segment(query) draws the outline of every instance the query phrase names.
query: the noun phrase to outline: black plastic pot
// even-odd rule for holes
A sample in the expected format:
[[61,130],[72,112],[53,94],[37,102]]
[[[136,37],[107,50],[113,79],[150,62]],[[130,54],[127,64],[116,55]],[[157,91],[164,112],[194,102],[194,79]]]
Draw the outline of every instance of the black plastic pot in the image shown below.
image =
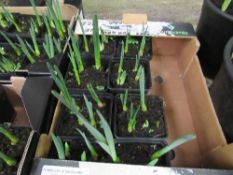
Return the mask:
[[3,87],[0,84],[0,117],[1,115],[0,119],[0,123],[8,122],[12,122],[14,120],[15,116],[15,114],[16,114],[14,109],[9,100],[7,97],[6,92],[5,92]]
[[[133,103],[135,108],[139,105],[140,105],[140,96],[137,94],[128,94],[128,104],[127,102],[128,109],[126,113],[122,109],[122,105],[120,100],[120,96],[118,93],[115,98],[113,120],[113,128],[114,136],[120,141],[130,141],[146,143],[149,141],[153,142],[164,142],[166,141],[167,131],[166,124],[164,116],[165,115],[164,108],[163,100],[159,97],[155,96],[146,96],[146,100],[149,97],[154,97],[149,100],[150,102],[154,101],[152,102],[154,103],[147,103],[148,112],[144,113],[141,113],[141,110],[138,112],[136,121],[137,121],[135,129],[132,133],[128,133],[128,130],[127,130],[129,118],[130,106],[131,102]],[[148,123],[148,126],[144,128],[142,127],[147,119]],[[156,106],[150,106],[148,105],[153,105],[151,104],[156,104]],[[151,115],[150,112],[148,115],[149,110],[151,111]],[[139,123],[141,124],[139,127]],[[159,124],[156,123],[159,122]]]
[[[140,82],[137,82],[138,86],[137,87],[139,88],[129,87],[133,85],[127,85],[127,78],[129,78],[129,77],[134,79],[135,78],[128,75],[127,76],[125,84],[122,87],[118,86],[118,88],[116,84],[117,83],[113,82],[117,80],[113,77],[117,77],[117,75],[113,73],[113,69],[114,65],[119,64],[120,60],[121,59],[117,58],[111,60],[109,65],[108,80],[108,89],[113,93],[119,93],[124,92],[127,88],[129,92],[140,92],[139,83]],[[141,58],[139,62],[139,64],[143,66],[145,71],[145,89],[146,91],[151,88],[151,82],[150,65],[148,61],[148,60]],[[131,58],[124,58],[123,64],[123,68],[125,65],[125,68],[130,67],[130,63],[131,64],[131,68],[135,63],[135,59]],[[132,74],[132,70],[130,70],[130,74],[131,72]],[[127,71],[127,75],[129,72],[129,71]]]
[[[124,142],[116,140],[116,151],[121,161],[120,163],[127,164],[142,165],[146,165],[148,164],[150,160],[150,156],[156,151],[160,149],[166,145],[167,144],[155,142],[137,143],[139,142]],[[98,156],[97,160],[93,160],[87,147],[84,141],[83,140],[78,140],[62,139],[63,142],[67,142],[70,146],[70,151],[71,155],[66,159],[76,161],[81,161],[81,155],[83,151],[85,151],[87,155],[87,161],[92,162],[99,162],[112,163],[112,159],[111,158],[98,144],[93,142],[93,144],[98,154]],[[161,157],[159,161],[156,166],[170,166],[170,159],[171,161],[173,154],[169,153]],[[51,148],[49,154],[48,158],[53,159],[58,159],[57,152],[54,143],[53,143]]]
[[232,37],[227,44],[224,51],[224,61],[219,72],[216,77],[210,89],[210,92],[214,106],[224,133],[228,142],[233,142],[233,117],[232,119],[233,113],[233,92],[232,94],[233,86],[233,63],[232,59],[233,45],[233,37]]
[[[3,5],[7,6],[31,6],[30,0],[7,0],[6,4]],[[45,5],[45,0],[34,0],[36,6],[40,6]]]
[[[80,127],[77,122],[79,122],[78,121],[75,115],[69,114],[69,110],[64,106],[62,104],[60,116],[56,127],[56,134],[60,135],[63,139],[74,140],[78,140],[82,139],[82,137],[76,130],[76,128],[78,128],[82,131],[86,133],[88,132],[84,127]],[[83,95],[84,93],[87,97],[89,101],[92,101],[94,111],[95,113],[95,109],[98,109],[103,115],[109,123],[110,127],[111,125],[112,114],[113,104],[113,97],[111,94],[105,93],[98,93],[98,96],[104,101],[106,106],[102,109],[98,108],[96,104],[93,100],[89,93],[81,91],[75,90],[71,90],[70,93],[72,97],[76,99],[78,98],[82,103],[84,107],[86,112],[85,113],[87,113],[84,99],[83,100]],[[99,117],[95,114],[94,115],[98,126]],[[94,140],[92,139],[94,138],[89,135],[86,136],[91,140]],[[87,115],[83,114],[84,112],[82,110],[81,112],[84,116],[88,118],[88,113]],[[76,104],[79,105],[79,103]],[[97,127],[100,128],[100,127],[101,126]]]
[[200,41],[201,45],[200,49],[198,53],[198,54],[203,71],[205,76],[209,77],[210,78],[214,78],[219,70],[220,67],[223,61],[222,56],[225,45],[229,39],[233,34],[233,16],[230,15],[226,13],[224,13],[216,6],[215,6],[211,0],[204,0],[201,16],[199,22],[197,29],[197,36]]
[[[87,91],[86,83],[90,83],[92,84],[94,88],[99,85],[104,86],[104,89],[102,90],[95,89],[99,92],[106,92],[108,91],[107,87],[108,69],[109,63],[111,59],[110,57],[106,57],[101,59],[102,70],[100,71],[96,71],[94,67],[95,63],[95,61],[94,57],[91,56],[84,59],[83,58],[84,67],[85,71],[80,74],[81,85],[78,86],[75,79],[74,75],[71,75],[73,72],[72,64],[70,63],[67,70],[65,77],[66,83],[68,88],[70,89],[74,89],[80,91]],[[68,60],[70,59],[68,58],[67,58]]]
[[[134,45],[130,44],[128,46],[128,53],[125,53],[125,57],[131,57],[135,58],[138,53],[140,46],[140,44],[142,37],[134,37],[137,41],[138,39],[139,44],[138,45]],[[150,39],[146,39],[146,45],[145,43],[144,53],[142,57],[147,59],[151,59],[152,53],[152,42],[151,37]],[[124,37],[119,37],[117,41],[117,45],[115,57],[120,57],[121,53],[122,46],[122,42],[123,40],[125,44],[125,40],[126,36]]]

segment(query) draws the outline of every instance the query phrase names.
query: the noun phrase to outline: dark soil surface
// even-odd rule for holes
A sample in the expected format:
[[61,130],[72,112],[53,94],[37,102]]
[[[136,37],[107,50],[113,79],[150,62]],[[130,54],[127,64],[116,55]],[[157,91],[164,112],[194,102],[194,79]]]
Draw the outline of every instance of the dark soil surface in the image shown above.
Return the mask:
[[[135,58],[138,53],[140,46],[141,38],[137,38],[139,44],[135,45],[131,44],[128,45],[128,52],[126,53],[125,54],[126,57],[131,57]],[[146,44],[144,49],[144,53],[142,57],[150,58],[152,55],[152,42],[151,38],[147,38],[146,40]],[[121,44],[123,40],[125,43],[125,38],[122,38],[118,40],[117,45],[116,53],[116,57],[120,57],[121,54],[122,44]]]
[[[128,143],[117,143],[116,146],[116,150],[117,154],[121,161],[120,163],[132,164],[141,165],[146,165],[149,163],[151,155],[157,150],[162,148],[161,146],[157,144],[153,144],[133,143],[132,144]],[[71,141],[70,143],[69,141],[71,155],[66,159],[71,160],[81,160],[81,155],[83,151],[85,151],[87,155],[87,161],[104,162],[112,163],[112,160],[110,156],[105,152],[103,150],[100,146],[94,143],[94,147],[95,147],[98,154],[98,156],[97,160],[95,160],[91,157],[90,152],[87,148],[85,144],[83,143]],[[163,156],[160,160],[157,165],[160,166],[167,166],[168,164],[166,158],[166,156]],[[50,154],[51,158],[57,158],[57,154],[54,145]]]
[[75,77],[73,73],[72,65],[70,63],[69,69],[68,67],[68,72],[66,76],[66,83],[69,89],[70,88],[75,88],[84,89],[88,88],[85,86],[89,83],[91,83],[93,87],[102,86],[106,89],[105,90],[107,89],[107,85],[108,69],[108,61],[101,60],[102,62],[102,70],[96,70],[94,67],[94,58],[91,60],[85,60],[84,65],[84,72],[80,73],[80,79],[81,83],[78,87],[77,81],[76,83]]
[[[222,3],[225,1],[223,0],[211,0],[220,10],[222,6]],[[231,2],[227,10],[226,9],[226,13],[231,14],[229,15],[233,15],[233,2]]]
[[[136,108],[141,105],[140,104],[140,96],[133,95],[129,95],[131,96],[128,96],[128,110],[129,111],[125,112],[122,110],[122,106],[118,95],[115,111],[115,122],[116,135],[119,137],[143,137],[160,138],[164,138],[166,135],[166,130],[164,116],[163,102],[162,99],[156,96],[146,96],[147,112],[142,112],[141,110],[138,112],[136,121],[137,121],[136,125],[135,130],[131,133],[128,132],[128,123],[130,115],[130,105],[131,101],[133,103],[135,108]],[[146,126],[146,121],[148,121],[148,126]]]
[[[61,136],[70,137],[81,137],[79,133],[76,130],[76,128],[78,128],[82,131],[86,133],[87,136],[90,136],[89,132],[88,132],[84,126],[79,125],[77,118],[73,115],[69,113],[71,112],[66,108],[63,105],[61,113],[61,118],[57,127],[57,134]],[[99,123],[98,124],[99,119],[98,115],[96,113],[96,109],[98,109],[110,124],[110,119],[112,111],[112,101],[111,97],[103,96],[99,95],[100,99],[105,103],[105,107],[103,108],[98,108],[96,103],[94,101],[91,96],[87,96],[88,100],[92,102],[94,111],[94,116],[96,120],[97,124],[97,129],[101,129]],[[80,107],[81,111],[80,111],[83,115],[85,117],[89,120],[88,113],[83,96],[75,97],[77,105]]]
[[[117,74],[120,60],[117,61],[113,60],[113,61],[110,68],[110,88],[127,88],[130,90],[135,89],[139,90],[139,81],[135,81],[135,77],[137,73],[138,72],[133,72],[133,70],[135,66],[135,60],[133,59],[124,59],[123,64],[123,69],[126,70],[127,74],[126,80],[124,84],[121,86],[116,83],[117,78]],[[145,72],[145,89],[149,89],[150,87],[150,77],[151,79],[149,72],[151,70],[148,70],[149,66],[147,65],[149,64],[148,62],[140,61],[140,65],[143,65]]]
[[[0,151],[4,152],[7,155],[17,160],[17,165],[13,167],[11,167],[7,166],[0,158],[0,175],[14,175],[16,174],[18,165],[20,161],[26,145],[30,132],[31,129],[29,128],[13,127],[9,127],[4,125],[5,128],[10,131],[19,138],[19,141],[17,145],[11,145],[9,140],[7,139],[2,135],[0,135],[1,142],[0,143]],[[3,126],[2,124],[1,126]]]

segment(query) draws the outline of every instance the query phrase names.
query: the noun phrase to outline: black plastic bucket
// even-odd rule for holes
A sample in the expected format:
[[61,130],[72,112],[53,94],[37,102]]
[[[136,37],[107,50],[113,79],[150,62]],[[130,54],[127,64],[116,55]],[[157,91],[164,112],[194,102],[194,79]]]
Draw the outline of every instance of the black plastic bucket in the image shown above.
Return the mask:
[[230,15],[221,11],[211,0],[204,0],[201,16],[199,22],[197,29],[197,36],[201,44],[201,46],[198,54],[203,71],[205,76],[210,78],[214,78],[219,70],[223,61],[222,56],[225,45],[231,36],[233,36],[233,16]]
[[224,61],[219,72],[216,77],[213,84],[210,89],[210,93],[213,101],[214,106],[225,135],[228,142],[233,142],[233,61],[231,57],[232,57],[233,45],[233,37],[232,37],[227,44],[224,51]]

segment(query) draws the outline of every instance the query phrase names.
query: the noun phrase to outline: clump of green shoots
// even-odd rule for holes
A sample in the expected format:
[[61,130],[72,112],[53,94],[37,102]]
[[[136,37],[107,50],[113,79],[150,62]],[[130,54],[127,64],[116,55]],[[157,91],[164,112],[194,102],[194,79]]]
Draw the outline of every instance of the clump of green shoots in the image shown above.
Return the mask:
[[68,158],[70,155],[70,147],[68,143],[66,141],[63,145],[61,138],[59,136],[55,136],[52,132],[52,139],[55,146],[58,154],[58,158],[61,160],[65,160],[67,156]]
[[118,68],[116,83],[116,84],[121,86],[125,83],[127,75],[126,70],[123,69],[123,65],[124,53],[123,48],[124,50],[124,42],[122,42],[122,47],[120,61]]
[[42,27],[43,24],[38,12],[37,7],[36,9],[35,1],[34,0],[30,0],[30,2],[33,8],[36,19],[36,22],[39,27]]
[[0,64],[0,72],[4,73],[13,72],[20,69],[21,65],[20,63],[16,63],[10,59],[3,57],[2,59],[1,57]]
[[92,103],[90,102],[85,94],[83,94],[84,99],[85,103],[86,106],[88,111],[89,117],[90,122],[92,126],[96,127],[96,121],[94,116],[93,107]]
[[231,3],[232,0],[224,0],[221,7],[221,11],[225,12],[229,7]]
[[77,130],[83,138],[86,144],[88,149],[90,152],[93,159],[93,160],[97,160],[98,155],[96,150],[95,149],[93,145],[86,136],[85,133],[78,129]]
[[13,49],[17,55],[17,56],[21,56],[22,53],[19,47],[14,43],[13,43],[11,39],[10,40],[8,36],[7,38],[7,35],[1,31],[0,32],[0,33],[10,45]]
[[95,91],[92,85],[93,84],[88,83],[87,86],[87,88],[90,94],[94,100],[97,104],[99,108],[103,108],[105,105],[105,103],[101,101],[101,100]]
[[125,113],[128,109],[127,105],[128,93],[128,89],[126,89],[124,94],[122,93],[120,94],[120,98],[122,106],[122,109]]
[[48,35],[45,35],[45,42],[43,44],[44,49],[49,59],[50,59],[54,58],[55,54],[54,44],[53,41],[52,36]]
[[130,106],[130,111],[129,116],[130,114],[128,125],[128,132],[131,133],[135,130],[137,119],[137,115],[139,111],[140,107],[139,106],[136,110],[134,107],[133,103],[131,103]]
[[139,49],[138,54],[139,56],[143,56],[144,55],[144,51],[146,43],[146,39],[147,27],[146,29],[143,33],[143,36],[141,40]]
[[95,139],[102,149],[110,155],[114,163],[115,162],[120,162],[120,160],[117,155],[116,153],[115,142],[113,138],[113,135],[109,125],[105,119],[102,115],[98,110],[96,112],[100,119],[100,123],[104,131],[104,135],[94,127],[90,124],[90,123],[79,111],[76,104],[71,102],[67,100],[61,95],[59,95],[56,91],[52,91],[52,94],[60,101],[69,109],[70,109],[73,114],[81,121],[86,128],[91,134]]
[[[32,64],[36,63],[35,62],[35,60],[33,56],[30,52],[28,48],[27,47],[27,43],[26,45],[25,40],[24,42],[22,38],[20,38],[17,34],[16,36],[18,40],[23,53],[25,54],[27,58],[30,62]],[[32,50],[32,47],[31,48]]]
[[18,137],[13,134],[13,133],[2,127],[0,127],[0,133],[4,135],[9,141],[10,139],[11,145],[16,145],[17,144],[19,140]]
[[50,27],[48,16],[44,13],[42,13],[43,22],[46,28],[47,34],[47,35],[52,36],[51,25]]
[[196,138],[196,135],[194,134],[187,134],[189,135],[185,135],[181,137],[180,137],[174,141],[170,144],[163,148],[153,153],[151,157],[151,160],[148,165],[153,166],[155,166],[158,162],[161,157],[173,149],[183,144]]
[[83,24],[80,17],[78,15],[78,19],[82,32],[83,39],[85,52],[89,53],[89,48],[88,44],[87,39],[83,25]]
[[15,26],[17,32],[22,32],[22,30],[21,26],[19,26],[13,15],[13,14],[3,7],[2,6],[3,14],[4,16],[7,21]]
[[70,44],[68,45],[69,49],[68,57],[69,57],[71,61],[72,67],[75,77],[76,82],[79,86],[81,84],[80,75],[79,76],[78,66],[75,58],[75,54],[72,50]]
[[101,63],[100,48],[100,43],[99,32],[98,19],[96,14],[93,18],[93,38],[94,48],[95,64],[95,68],[96,70],[100,70],[101,68]]
[[40,51],[39,46],[37,42],[36,33],[34,28],[32,24],[30,29],[29,29],[33,44],[33,49],[32,46],[27,42],[26,41],[27,45],[33,54],[37,57],[41,56],[40,55]]
[[13,158],[7,155],[1,151],[0,152],[0,159],[2,159],[7,165],[11,167],[16,165],[17,163],[17,161]]
[[69,30],[70,37],[71,39],[72,47],[74,52],[75,58],[79,73],[80,73],[84,71],[84,67],[82,59],[80,50],[77,38],[76,38],[74,33],[70,28]]
[[142,69],[139,82],[140,90],[140,101],[141,109],[144,113],[145,112],[147,111],[147,107],[145,99],[145,75],[144,68],[142,68]]
[[60,40],[64,40],[65,38],[66,29],[63,21],[62,18],[61,10],[58,0],[54,0],[53,3],[54,1],[54,6],[52,6],[52,4],[50,0],[46,0],[46,4],[48,9],[48,14],[51,27],[55,27],[56,29],[56,31],[60,39]]

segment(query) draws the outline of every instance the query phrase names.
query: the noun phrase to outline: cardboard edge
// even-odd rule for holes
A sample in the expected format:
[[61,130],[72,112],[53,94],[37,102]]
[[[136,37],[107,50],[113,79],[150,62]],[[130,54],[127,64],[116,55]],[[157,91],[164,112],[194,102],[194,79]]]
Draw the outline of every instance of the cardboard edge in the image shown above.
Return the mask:
[[[58,101],[56,106],[52,121],[50,129],[48,134],[42,134],[40,137],[37,147],[35,156],[36,158],[47,157],[48,153],[49,153],[52,142],[51,136],[54,132],[56,128],[58,120],[59,120],[61,112],[61,107],[62,105],[60,101]],[[44,145],[48,145],[47,146],[45,149]]]
[[29,169],[27,169],[31,166],[27,163],[32,162],[35,150],[35,147],[36,143],[34,143],[34,146],[33,143],[34,142],[37,142],[38,134],[37,135],[36,131],[32,130],[29,135],[28,140],[23,153],[18,167],[17,174],[18,175],[24,175],[22,174],[24,171],[28,171],[29,173]]

